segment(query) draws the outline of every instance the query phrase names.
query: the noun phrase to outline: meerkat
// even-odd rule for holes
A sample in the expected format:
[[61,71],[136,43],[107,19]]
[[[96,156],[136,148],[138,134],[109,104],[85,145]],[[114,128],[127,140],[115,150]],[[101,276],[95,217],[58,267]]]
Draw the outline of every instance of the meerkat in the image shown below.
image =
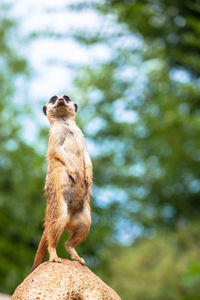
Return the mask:
[[33,270],[43,262],[48,251],[50,262],[61,262],[61,258],[57,257],[56,246],[63,232],[67,230],[70,234],[69,238],[65,243],[66,249],[72,260],[76,260],[84,265],[85,261],[76,252],[75,247],[83,241],[87,237],[91,223],[90,199],[92,188],[92,163],[86,148],[83,134],[79,127],[76,125],[75,118],[78,107],[67,95],[56,95],[51,98],[47,104],[42,108],[50,123],[49,137],[47,155],[47,172],[45,181],[46,209],[45,213],[44,230],[37,250],[32,269]]

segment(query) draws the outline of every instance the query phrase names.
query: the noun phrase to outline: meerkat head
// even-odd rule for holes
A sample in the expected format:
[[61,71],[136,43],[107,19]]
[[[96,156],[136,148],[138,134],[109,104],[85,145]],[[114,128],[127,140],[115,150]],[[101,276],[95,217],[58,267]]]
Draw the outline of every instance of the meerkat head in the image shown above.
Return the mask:
[[48,117],[49,121],[61,118],[75,118],[75,115],[78,109],[78,105],[71,100],[67,95],[56,95],[52,97],[51,97],[47,104],[43,107],[43,111],[46,116]]

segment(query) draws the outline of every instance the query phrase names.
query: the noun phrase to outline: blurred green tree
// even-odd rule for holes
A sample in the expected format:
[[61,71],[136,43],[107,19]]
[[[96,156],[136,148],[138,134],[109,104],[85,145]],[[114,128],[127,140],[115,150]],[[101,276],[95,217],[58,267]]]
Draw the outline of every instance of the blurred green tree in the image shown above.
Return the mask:
[[[75,83],[75,93],[79,95],[85,107],[83,115],[88,117],[81,120],[94,151],[93,158],[95,165],[95,188],[94,192],[97,205],[106,209],[106,203],[115,202],[119,209],[115,219],[117,237],[122,240],[128,236],[144,233],[144,237],[150,233],[160,232],[152,239],[145,239],[129,248],[112,246],[104,256],[108,269],[100,273],[119,293],[125,299],[200,299],[198,252],[199,242],[196,234],[192,237],[192,230],[189,224],[199,220],[200,204],[199,142],[200,126],[200,117],[199,96],[200,92],[199,77],[200,66],[198,41],[200,24],[199,18],[200,8],[198,1],[151,1],[107,1],[102,4],[96,2],[92,6],[105,16],[105,25],[97,35],[81,31],[76,34],[77,39],[87,47],[107,45],[112,51],[108,62],[101,64],[96,63],[79,70]],[[179,228],[183,228],[184,244],[179,239]],[[86,3],[83,0],[82,4],[72,6],[73,9],[82,9]],[[195,222],[194,229],[199,233],[199,224]],[[174,235],[167,231],[177,229]],[[110,15],[116,21],[110,22]]]
[[180,67],[185,69],[189,72],[198,77],[200,73],[199,50],[199,45],[198,41],[199,35],[199,28],[200,6],[199,2],[195,0],[184,1],[178,0],[175,1],[169,0],[160,1],[156,0],[128,1],[124,0],[120,1],[116,0],[109,0],[102,5],[98,5],[98,8],[105,13],[112,12],[117,16],[117,20],[121,23],[125,23],[132,33],[141,35],[148,47],[146,52],[147,58],[160,58],[160,50],[162,49],[163,57],[168,63],[170,67]]
[[[139,232],[148,229],[158,229],[162,225],[172,229],[182,224],[199,219],[200,205],[200,180],[199,155],[200,143],[198,137],[200,133],[199,100],[200,87],[198,79],[199,73],[198,39],[200,23],[199,18],[199,4],[195,1],[161,1],[107,1],[102,4],[98,3],[93,5],[97,10],[105,16],[105,26],[99,34],[78,32],[76,36],[79,41],[87,47],[106,44],[112,51],[110,60],[103,64],[91,65],[79,71],[75,83],[77,88],[75,91],[85,103],[84,118],[82,122],[90,142],[96,146],[96,153],[94,150],[96,192],[95,197],[101,206],[101,200],[109,202],[115,201],[121,210],[121,217],[132,223],[137,223]],[[117,20],[109,23],[111,13],[115,15]],[[84,0],[81,5],[72,5],[72,9],[84,7]],[[107,190],[104,199],[100,196],[103,190]]]
[[123,299],[130,300],[136,299],[140,300],[158,300],[199,299],[200,295],[199,256],[199,232],[200,228],[198,223],[187,228],[182,229],[175,232],[167,232],[145,239],[141,238],[136,241],[132,247],[118,247],[111,250],[104,250],[104,256],[109,259],[109,263],[107,275],[99,273],[119,294]]

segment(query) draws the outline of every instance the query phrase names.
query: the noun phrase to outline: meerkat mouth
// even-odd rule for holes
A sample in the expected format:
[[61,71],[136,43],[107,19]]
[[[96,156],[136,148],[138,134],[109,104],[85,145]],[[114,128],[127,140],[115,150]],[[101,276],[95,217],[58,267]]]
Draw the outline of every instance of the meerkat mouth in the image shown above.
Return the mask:
[[64,106],[66,106],[64,102],[65,101],[61,102],[58,102],[57,107]]

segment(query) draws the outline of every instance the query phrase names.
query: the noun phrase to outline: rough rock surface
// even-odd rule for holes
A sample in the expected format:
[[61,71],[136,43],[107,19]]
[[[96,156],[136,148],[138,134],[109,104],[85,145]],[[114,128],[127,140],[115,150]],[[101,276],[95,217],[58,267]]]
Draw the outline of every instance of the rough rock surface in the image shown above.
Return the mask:
[[61,300],[120,300],[120,297],[108,286],[87,267],[86,266],[82,266],[79,262],[62,259],[62,263],[54,263],[46,262],[42,264],[29,275],[16,289],[11,299],[14,300]]

